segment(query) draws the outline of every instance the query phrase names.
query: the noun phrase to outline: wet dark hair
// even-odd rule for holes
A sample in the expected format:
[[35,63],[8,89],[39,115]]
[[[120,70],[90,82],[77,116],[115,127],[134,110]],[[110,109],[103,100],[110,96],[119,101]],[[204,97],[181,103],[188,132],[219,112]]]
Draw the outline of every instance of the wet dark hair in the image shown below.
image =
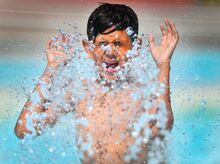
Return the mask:
[[[132,36],[132,42],[138,33],[138,19],[136,13],[129,7],[125,5],[121,4],[116,4],[102,3],[100,6],[93,11],[88,20],[87,27],[87,35],[89,40],[91,40],[95,39],[98,34],[107,34],[117,30],[124,30],[129,27],[131,27],[134,32]],[[115,26],[115,28],[107,33],[103,33],[104,31],[113,26]]]

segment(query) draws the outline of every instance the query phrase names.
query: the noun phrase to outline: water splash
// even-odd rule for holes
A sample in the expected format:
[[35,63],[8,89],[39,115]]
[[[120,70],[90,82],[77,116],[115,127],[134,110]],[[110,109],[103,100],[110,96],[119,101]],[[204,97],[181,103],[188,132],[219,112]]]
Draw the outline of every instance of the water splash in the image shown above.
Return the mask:
[[[153,60],[149,53],[147,44],[143,37],[142,47],[137,39],[133,42],[133,49],[128,51],[126,55],[128,59],[123,68],[120,68],[116,74],[117,78],[111,81],[101,78],[98,69],[93,60],[88,58],[86,53],[78,45],[81,35],[78,31],[77,27],[73,26],[74,32],[70,34],[59,28],[60,35],[52,38],[56,49],[62,46],[62,50],[66,55],[67,61],[62,63],[55,69],[50,69],[51,78],[48,84],[43,79],[38,83],[41,87],[42,94],[46,101],[42,102],[39,95],[35,92],[30,98],[34,105],[43,105],[45,109],[52,108],[56,115],[56,124],[52,126],[45,126],[44,119],[49,116],[45,113],[32,112],[32,114],[27,116],[27,123],[26,128],[34,133],[25,136],[25,141],[29,140],[39,134],[45,134],[54,138],[61,137],[66,141],[73,140],[72,147],[77,153],[81,160],[85,160],[92,157],[96,152],[94,149],[95,140],[93,135],[95,129],[90,129],[83,135],[78,132],[79,128],[88,128],[91,124],[93,127],[104,128],[103,131],[109,128],[89,120],[84,113],[77,113],[78,104],[86,100],[85,112],[90,113],[95,112],[97,107],[95,99],[98,90],[102,95],[109,95],[109,98],[116,97],[120,92],[128,91],[127,98],[123,97],[117,101],[127,110],[115,117],[113,112],[117,108],[108,107],[108,113],[109,127],[115,127],[122,121],[129,118],[125,130],[120,132],[120,141],[128,136],[134,140],[128,147],[123,157],[124,162],[130,162],[139,160],[140,153],[147,151],[143,161],[150,163],[159,163],[164,161],[163,153],[161,148],[165,148],[163,138],[169,134],[166,128],[167,116],[165,103],[162,101],[158,103],[157,98],[164,93],[164,84],[158,82],[157,77],[159,73]],[[68,125],[69,129],[68,133],[64,134],[60,134],[56,127],[62,128]],[[48,151],[51,153],[58,151],[55,144],[48,147]],[[153,123],[154,128],[159,129],[159,134],[155,136],[152,131],[152,127],[148,126]],[[63,150],[58,153],[64,158],[69,154]],[[133,35],[132,28],[126,28],[127,35]],[[106,101],[105,96],[98,102],[101,107]],[[95,46],[90,41],[90,50],[93,50]],[[101,48],[109,51],[111,47],[105,46]],[[63,37],[68,39],[67,43],[62,43]],[[103,143],[108,144],[109,138],[105,141],[103,137]],[[157,109],[157,111],[150,115],[152,109]],[[130,103],[126,102],[126,98],[132,100]],[[118,139],[114,144],[121,143]],[[31,121],[36,119],[36,122]],[[31,149],[30,153],[34,151]],[[137,106],[137,101],[139,105]]]

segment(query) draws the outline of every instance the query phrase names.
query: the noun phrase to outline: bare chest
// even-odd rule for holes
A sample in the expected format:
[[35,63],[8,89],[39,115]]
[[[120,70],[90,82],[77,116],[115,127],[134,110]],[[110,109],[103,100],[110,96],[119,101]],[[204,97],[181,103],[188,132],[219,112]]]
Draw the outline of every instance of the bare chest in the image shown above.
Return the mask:
[[94,141],[98,141],[101,137],[103,143],[120,143],[127,139],[130,135],[129,126],[132,122],[139,105],[139,102],[133,102],[127,91],[124,91],[113,94],[105,94],[99,93],[92,97],[88,97],[82,101],[78,104],[76,109],[77,117],[82,117],[86,119],[88,123],[86,126],[79,126],[78,130],[83,136],[83,133],[90,133],[92,136]]

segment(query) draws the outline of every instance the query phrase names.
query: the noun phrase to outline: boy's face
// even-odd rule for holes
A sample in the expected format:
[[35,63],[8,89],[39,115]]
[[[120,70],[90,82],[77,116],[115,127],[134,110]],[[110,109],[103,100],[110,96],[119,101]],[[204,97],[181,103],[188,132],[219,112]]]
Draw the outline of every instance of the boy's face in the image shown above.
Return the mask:
[[[98,67],[101,76],[109,80],[113,80],[116,79],[115,73],[122,67],[123,67],[123,64],[127,61],[126,54],[127,51],[132,49],[132,43],[131,39],[128,35],[125,30],[117,30],[107,34],[98,34],[93,43],[94,44],[94,48],[93,49],[89,49],[89,43],[84,40],[83,45],[85,49],[88,54],[95,62]],[[103,32],[107,33],[113,29],[114,28],[110,28]]]

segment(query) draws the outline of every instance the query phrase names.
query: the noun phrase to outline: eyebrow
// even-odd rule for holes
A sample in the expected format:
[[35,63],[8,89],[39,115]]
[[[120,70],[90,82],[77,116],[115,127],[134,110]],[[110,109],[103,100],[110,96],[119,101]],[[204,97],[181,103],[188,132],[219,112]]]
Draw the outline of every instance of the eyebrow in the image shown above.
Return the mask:
[[[109,39],[104,38],[104,36],[99,38],[101,39],[98,41],[97,40],[97,38],[94,39],[94,42],[104,42],[109,42]],[[118,41],[123,42],[126,40],[121,37],[116,37],[118,38],[115,38],[111,41],[113,42]],[[129,37],[131,40],[132,42],[132,39],[129,35]]]
[[[112,27],[116,27],[109,31],[107,32],[100,32],[100,34],[103,34],[103,35],[109,34],[117,30],[124,30],[124,28],[122,27],[120,23],[117,24],[113,26]],[[111,28],[111,27],[110,27]]]

